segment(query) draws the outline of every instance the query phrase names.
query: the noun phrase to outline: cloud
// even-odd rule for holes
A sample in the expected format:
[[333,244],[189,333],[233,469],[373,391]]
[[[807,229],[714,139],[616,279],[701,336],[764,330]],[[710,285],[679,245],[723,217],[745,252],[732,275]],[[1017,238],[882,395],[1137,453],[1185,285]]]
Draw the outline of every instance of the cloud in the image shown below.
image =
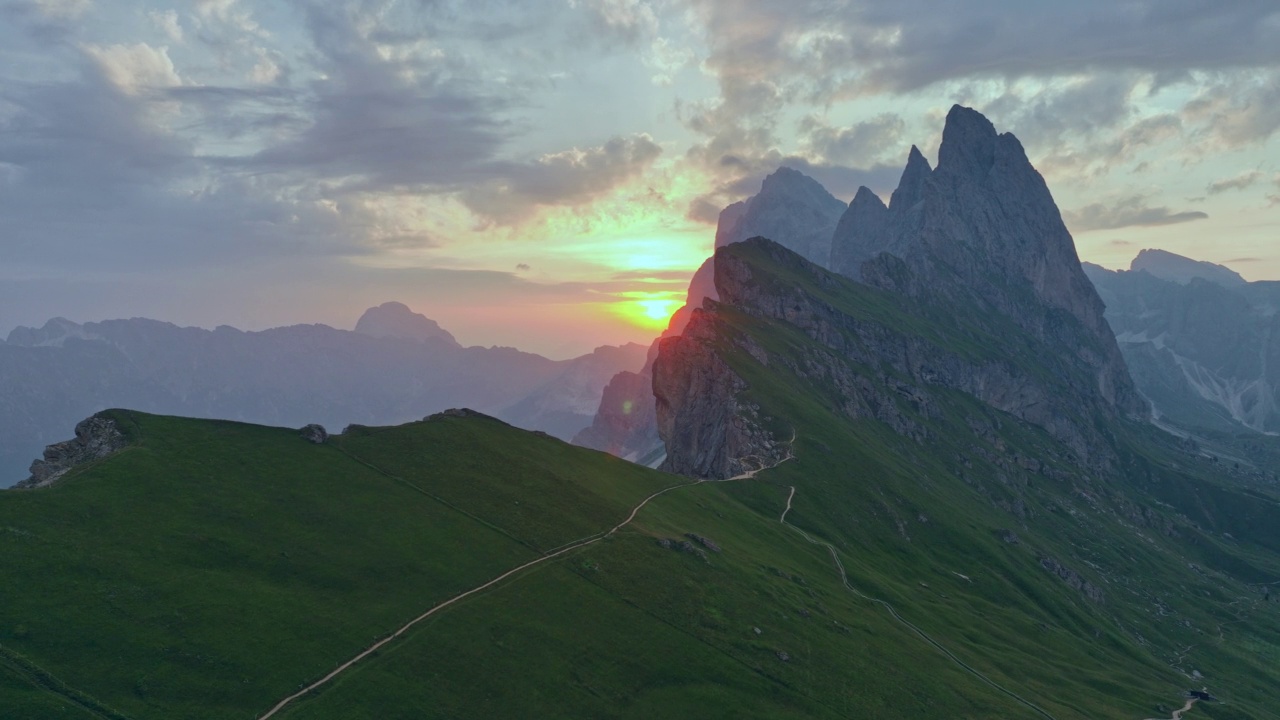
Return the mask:
[[537,206],[575,206],[590,201],[643,172],[658,158],[663,150],[646,133],[627,137],[614,137],[601,146],[548,154],[524,164],[504,163],[500,177],[463,191],[460,199],[476,214],[497,224],[510,225],[527,218]]
[[94,61],[105,78],[123,93],[133,95],[146,91],[177,86],[183,84],[165,47],[155,48],[145,43],[138,43],[131,45],[114,45],[106,46],[86,45],[85,54]]
[[643,0],[569,0],[570,7],[586,12],[596,30],[611,37],[633,44],[655,35],[658,28],[658,18],[654,11],[652,4]]
[[890,113],[884,113],[847,127],[832,127],[814,115],[805,116],[799,123],[800,132],[807,136],[805,141],[811,153],[826,163],[859,166],[864,166],[884,157],[888,153],[897,154],[901,149],[905,123],[900,116]]
[[1214,195],[1233,190],[1241,190],[1249,188],[1256,184],[1262,179],[1263,175],[1260,171],[1255,170],[1243,173],[1234,177],[1216,181],[1210,184],[1207,188],[1208,195]]
[[1110,203],[1094,203],[1075,210],[1063,213],[1064,220],[1073,233],[1138,226],[1143,227],[1164,226],[1209,218],[1206,213],[1199,211],[1185,211],[1175,212],[1166,207],[1154,207],[1147,205],[1147,197],[1135,195],[1120,199]]
[[176,11],[172,9],[162,11],[152,11],[148,12],[148,17],[165,35],[171,42],[178,43],[182,43],[184,39],[184,31]]

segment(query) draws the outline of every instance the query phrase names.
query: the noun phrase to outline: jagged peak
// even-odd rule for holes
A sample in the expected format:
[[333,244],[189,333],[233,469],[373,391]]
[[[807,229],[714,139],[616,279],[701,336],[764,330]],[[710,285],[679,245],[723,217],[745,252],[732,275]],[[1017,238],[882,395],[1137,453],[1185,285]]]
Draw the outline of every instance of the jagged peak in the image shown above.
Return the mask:
[[883,201],[877,194],[865,186],[860,186],[849,206],[850,208],[873,205],[882,208],[886,207]]
[[776,195],[790,197],[808,196],[816,202],[828,204],[832,201],[839,203],[822,184],[815,179],[799,171],[787,166],[780,166],[777,170],[765,177],[762,183],[760,193],[752,199]]
[[909,156],[898,186],[892,194],[889,207],[895,210],[904,210],[914,205],[922,199],[924,184],[932,173],[932,169],[927,160],[915,145],[911,146]]
[[974,109],[954,104],[947,116],[943,132],[942,142],[939,151],[939,170],[955,173],[984,175],[994,166],[997,140],[999,135],[991,121]]

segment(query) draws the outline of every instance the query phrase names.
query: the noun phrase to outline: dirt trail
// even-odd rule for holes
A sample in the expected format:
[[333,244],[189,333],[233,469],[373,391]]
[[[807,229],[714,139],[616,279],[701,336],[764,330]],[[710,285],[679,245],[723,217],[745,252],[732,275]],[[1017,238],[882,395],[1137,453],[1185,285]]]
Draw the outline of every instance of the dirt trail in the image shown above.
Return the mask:
[[963,661],[921,629],[898,614],[895,608],[886,601],[866,595],[852,586],[849,582],[846,571],[834,546],[828,543],[815,539],[798,527],[786,522],[786,515],[790,511],[795,493],[795,487],[791,486],[786,506],[779,519],[781,523],[797,532],[812,544],[824,546],[837,567],[842,583],[847,590],[859,597],[882,607],[897,621],[905,626],[960,667],[989,686],[997,690],[1049,720],[1057,720],[1053,715],[1021,696],[997,683]]
[[[422,621],[467,597],[489,588],[522,571],[575,550],[582,548],[608,538],[633,521],[641,509],[657,497],[674,490],[710,482],[726,482],[752,479],[760,472],[777,466],[794,458],[789,446],[787,456],[770,466],[764,466],[724,480],[714,480],[702,479],[669,487],[654,493],[644,499],[632,509],[626,519],[608,531],[577,541],[512,569],[481,585],[449,598],[410,621],[390,635],[375,643],[321,678],[280,701],[267,712],[257,719],[266,720],[274,716],[295,700],[328,683],[340,674],[400,636]],[[793,431],[791,443],[796,439]]]
[[[1168,720],[1180,720],[1185,713],[1191,710],[1194,705],[1197,701],[1197,698],[1190,698],[1182,708],[1173,712],[1171,718]],[[1151,720],[1165,720],[1163,719],[1148,719]]]

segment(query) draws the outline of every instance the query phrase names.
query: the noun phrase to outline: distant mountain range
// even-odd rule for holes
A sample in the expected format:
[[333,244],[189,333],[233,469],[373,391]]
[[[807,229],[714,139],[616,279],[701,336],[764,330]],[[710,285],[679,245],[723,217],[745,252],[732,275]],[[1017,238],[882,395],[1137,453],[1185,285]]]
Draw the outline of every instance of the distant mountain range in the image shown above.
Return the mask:
[[1248,282],[1225,266],[1194,260],[1160,250],[1144,250],[1134,259],[1128,271],[1113,271],[1085,263],[1085,269],[1107,306],[1106,317],[1116,335],[1134,381],[1162,420],[1190,429],[1280,433],[1280,286],[1280,282]]
[[639,370],[648,349],[641,345],[607,346],[580,357],[559,362],[511,348],[463,347],[437,323],[399,303],[388,303],[365,312],[352,332],[321,325],[298,325],[248,333],[224,325],[210,331],[139,318],[79,324],[57,317],[40,328],[17,327],[0,347],[0,488],[24,479],[27,467],[47,444],[63,439],[78,420],[108,407],[125,407],[151,412],[289,426],[318,423],[336,432],[348,424],[388,424],[409,421],[446,408],[468,405],[517,425],[568,439],[590,423],[608,379],[622,370]]

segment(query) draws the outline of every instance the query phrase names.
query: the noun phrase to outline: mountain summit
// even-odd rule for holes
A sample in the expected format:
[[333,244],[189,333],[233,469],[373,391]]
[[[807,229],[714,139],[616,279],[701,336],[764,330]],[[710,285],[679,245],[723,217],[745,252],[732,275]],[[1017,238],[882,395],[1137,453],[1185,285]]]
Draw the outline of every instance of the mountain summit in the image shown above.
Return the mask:
[[876,287],[943,303],[974,302],[987,313],[1005,318],[1080,363],[1094,381],[1096,394],[1108,405],[1127,415],[1145,415],[1148,407],[1134,387],[1106,320],[1102,301],[1083,272],[1074,244],[1043,177],[1031,165],[1020,142],[1010,133],[999,134],[991,122],[977,111],[956,105],[949,111],[943,133],[937,168],[933,169],[914,147],[889,207],[863,187],[843,215],[833,240],[833,270]]
[[759,193],[745,201],[731,205],[722,212],[716,235],[716,248],[757,236],[765,236],[798,253],[810,261],[826,267],[830,264],[832,234],[846,206],[814,179],[785,165],[764,179]]
[[394,338],[423,341],[439,338],[448,344],[460,347],[453,336],[436,322],[419,313],[414,312],[404,304],[392,301],[367,310],[358,321],[354,329],[356,333],[378,338]]

